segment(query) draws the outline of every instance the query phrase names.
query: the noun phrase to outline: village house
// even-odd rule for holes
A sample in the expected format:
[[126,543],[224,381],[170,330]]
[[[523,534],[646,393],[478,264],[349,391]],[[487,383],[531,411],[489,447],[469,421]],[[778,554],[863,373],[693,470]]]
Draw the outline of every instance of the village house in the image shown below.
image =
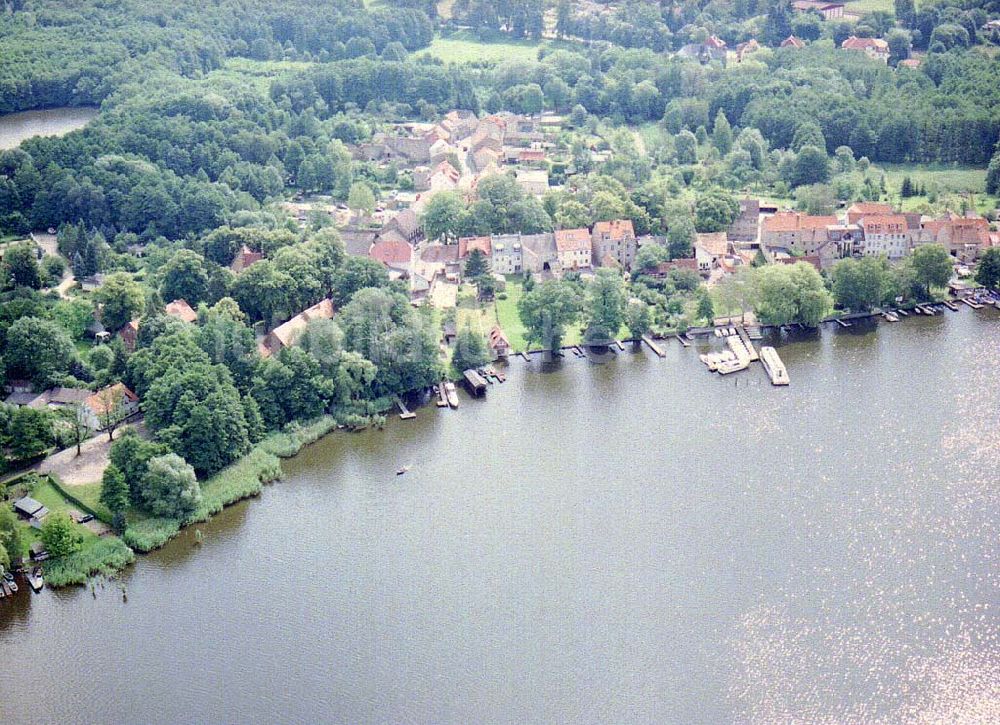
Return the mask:
[[194,309],[183,299],[177,299],[165,305],[165,314],[188,323],[193,323],[197,321],[198,317]]
[[[561,274],[562,268],[559,257],[554,233],[541,233],[532,235],[521,235],[520,239],[522,248],[522,268],[524,272],[541,273],[550,272],[554,274]],[[589,239],[588,241],[587,251],[589,255]]]
[[506,359],[509,355],[510,349],[510,344],[502,329],[498,326],[493,326],[488,333],[488,344],[494,360]]
[[847,225],[857,225],[865,216],[890,215],[896,213],[892,206],[888,204],[877,202],[855,202],[847,209],[846,216]]
[[277,353],[282,349],[296,344],[310,321],[321,319],[332,319],[334,315],[334,307],[331,299],[324,299],[278,326],[266,335],[258,346],[258,350],[262,357],[269,357]]
[[369,253],[369,257],[381,263],[390,269],[403,273],[407,273],[411,271],[413,264],[413,257],[414,251],[413,246],[406,242],[395,240],[384,240],[380,239],[373,244]]
[[121,340],[126,350],[130,352],[134,352],[137,346],[138,342],[139,318],[135,318],[121,327],[117,334]]
[[80,414],[87,427],[95,431],[102,431],[109,427],[114,426],[127,419],[139,411],[139,400],[137,395],[122,383],[116,383],[92,394],[84,400],[81,407]]
[[716,232],[712,233],[698,233],[694,246],[695,258],[697,262],[698,271],[704,274],[709,273],[717,264],[719,259],[729,253],[729,244],[726,232]]
[[492,255],[492,241],[490,236],[479,236],[477,237],[463,237],[458,240],[458,259],[464,263],[467,258],[473,251],[477,249],[483,253],[487,259],[491,259]]
[[758,199],[745,198],[739,200],[739,213],[727,230],[726,234],[728,240],[733,241],[752,242],[757,240],[759,232],[760,204]]
[[473,134],[478,124],[478,120],[476,116],[472,111],[466,110],[452,110],[444,116],[440,124],[443,127],[448,131],[453,142],[467,138]]
[[655,268],[648,270],[645,274],[650,277],[661,279],[667,277],[672,270],[687,270],[695,272],[699,272],[697,259],[691,258],[679,258],[658,263]]
[[598,222],[594,225],[592,236],[592,249],[593,259],[602,262],[607,257],[614,259],[617,263],[626,268],[630,267],[637,251],[637,245],[633,225],[630,219]]
[[449,191],[455,189],[461,177],[460,172],[453,167],[448,161],[442,161],[433,168],[421,166],[414,169],[413,174],[414,188],[419,191]]
[[53,387],[41,393],[27,392],[13,393],[3,402],[16,407],[28,407],[34,409],[48,408],[53,410],[83,403],[91,394],[90,390],[83,388]]
[[800,49],[805,47],[805,42],[794,35],[791,35],[780,43],[780,48],[787,48]]
[[522,247],[519,234],[509,234],[507,235],[494,235],[491,240],[492,255],[491,264],[493,272],[503,275],[520,274],[522,270]]
[[910,249],[910,238],[905,217],[898,214],[864,216],[859,223],[862,230],[861,238],[855,243],[855,253],[864,256],[884,256],[891,260],[899,259],[907,255]]
[[554,238],[558,262],[563,269],[579,269],[592,266],[592,241],[590,233],[586,227],[575,229],[559,230],[554,233]]
[[401,241],[413,244],[420,240],[423,236],[423,228],[417,215],[412,209],[404,209],[386,222],[379,233],[379,240],[392,240]]
[[767,247],[779,247],[802,254],[813,254],[819,246],[827,240],[827,226],[836,225],[838,221],[835,216],[817,216],[807,215],[796,212],[779,212],[771,216],[764,218],[761,225],[761,243]]
[[862,51],[872,59],[887,63],[889,58],[889,49],[886,41],[878,38],[860,38],[851,36],[842,42],[841,48],[848,50]]
[[529,195],[538,196],[544,195],[549,190],[548,175],[548,171],[544,169],[520,168],[516,171],[516,179],[521,188]]
[[235,256],[229,267],[235,272],[240,273],[262,259],[264,254],[252,250],[244,244]]
[[969,264],[979,258],[982,252],[992,244],[988,221],[984,217],[974,216],[965,217],[949,213],[938,219],[930,219],[922,222],[921,227],[923,234],[921,242],[933,242],[943,245],[954,258]]
[[735,49],[735,54],[738,62],[742,62],[745,57],[754,53],[761,49],[761,46],[755,38],[751,38],[750,40],[738,44]]
[[714,61],[720,61],[725,63],[727,57],[726,42],[715,36],[711,36],[702,43],[693,43],[683,46],[676,54],[678,57],[696,60],[704,64]]
[[822,16],[824,20],[828,20],[842,18],[844,14],[845,5],[841,3],[836,3],[824,2],[821,0],[795,0],[792,4],[793,9],[801,13],[813,11]]

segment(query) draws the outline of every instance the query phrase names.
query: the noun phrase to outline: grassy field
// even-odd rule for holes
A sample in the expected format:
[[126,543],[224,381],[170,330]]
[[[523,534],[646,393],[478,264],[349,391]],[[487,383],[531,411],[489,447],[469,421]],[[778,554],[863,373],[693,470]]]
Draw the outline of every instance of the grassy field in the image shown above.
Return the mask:
[[894,4],[893,0],[849,0],[845,4],[845,10],[846,12],[860,15],[871,12],[877,11],[894,12]]
[[887,184],[891,190],[898,190],[905,176],[909,176],[913,182],[936,185],[940,191],[962,193],[969,192],[984,193],[986,170],[981,168],[940,164],[880,164],[879,168],[885,172]]
[[447,38],[436,38],[426,50],[418,51],[422,53],[426,52],[446,62],[463,63],[481,61],[496,63],[507,60],[538,60],[538,50],[547,44],[529,40],[490,42],[482,42],[470,33],[462,31]]
[[276,77],[288,72],[305,70],[314,64],[309,62],[291,61],[261,61],[244,58],[228,58],[223,67],[210,73],[205,76],[204,82],[214,86],[224,87],[231,84],[242,85],[250,84],[257,91],[265,94],[269,92],[271,81]]
[[[514,352],[526,351],[529,347],[525,338],[525,329],[520,319],[517,307],[518,301],[524,293],[521,276],[508,276],[503,300],[499,293],[494,303],[480,304],[475,301],[474,287],[462,286],[459,295],[456,318],[457,328],[461,329],[467,324],[471,325],[473,330],[478,330],[485,334],[495,325],[499,324],[506,335]],[[578,327],[567,329],[563,344],[568,345],[579,344],[582,340],[582,332]]]

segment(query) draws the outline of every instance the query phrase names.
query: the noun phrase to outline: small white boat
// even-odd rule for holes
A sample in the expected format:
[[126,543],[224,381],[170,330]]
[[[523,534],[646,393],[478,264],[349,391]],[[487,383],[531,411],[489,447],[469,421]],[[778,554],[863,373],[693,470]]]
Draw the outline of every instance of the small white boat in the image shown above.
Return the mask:
[[459,403],[456,386],[453,382],[449,381],[445,383],[445,390],[448,403],[451,408],[457,408]]
[[399,476],[404,474],[410,470],[411,466],[407,465],[400,468],[396,471],[396,475]]

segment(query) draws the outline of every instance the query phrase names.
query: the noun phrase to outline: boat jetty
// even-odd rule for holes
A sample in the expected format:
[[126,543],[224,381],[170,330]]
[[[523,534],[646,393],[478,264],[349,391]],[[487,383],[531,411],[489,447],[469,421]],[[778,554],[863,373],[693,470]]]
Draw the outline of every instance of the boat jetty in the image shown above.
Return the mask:
[[[774,348],[763,348],[759,355],[747,330],[741,326],[736,327],[714,328],[714,336],[725,339],[727,350],[700,354],[700,359],[711,371],[726,375],[748,369],[752,363],[762,360],[763,350],[771,350],[771,368],[765,360],[764,366],[775,385],[788,385],[787,373]],[[779,375],[772,373],[772,369],[781,371]]]

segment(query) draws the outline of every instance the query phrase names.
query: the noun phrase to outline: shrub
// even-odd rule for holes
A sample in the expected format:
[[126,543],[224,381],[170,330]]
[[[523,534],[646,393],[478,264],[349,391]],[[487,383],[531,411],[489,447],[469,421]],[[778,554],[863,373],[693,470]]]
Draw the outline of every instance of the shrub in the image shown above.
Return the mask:
[[126,529],[123,536],[124,542],[129,546],[141,552],[148,552],[161,547],[179,533],[181,523],[178,519],[162,518],[151,518],[129,524]]
[[79,551],[68,556],[54,560],[47,564],[45,573],[46,581],[54,587],[85,583],[88,577],[97,574],[109,576],[120,571],[135,560],[135,553],[119,539],[114,537],[99,538]]

